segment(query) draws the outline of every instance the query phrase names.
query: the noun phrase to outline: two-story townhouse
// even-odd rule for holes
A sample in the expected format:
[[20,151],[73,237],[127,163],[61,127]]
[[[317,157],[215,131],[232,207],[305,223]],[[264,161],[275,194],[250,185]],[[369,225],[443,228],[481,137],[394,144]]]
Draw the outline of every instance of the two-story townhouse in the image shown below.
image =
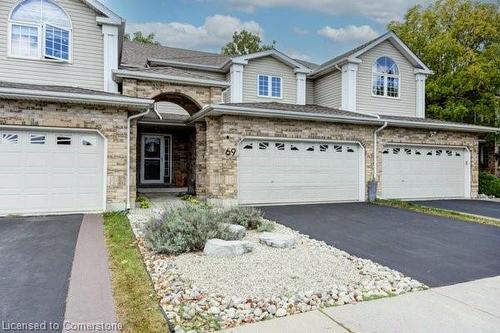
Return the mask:
[[[376,183],[378,197],[410,199],[433,198],[468,198],[478,196],[478,141],[481,135],[499,129],[425,119],[425,79],[432,73],[394,33],[388,33],[320,65],[294,59],[276,50],[228,58],[219,54],[125,41],[121,42],[124,21],[96,1],[70,0],[10,0],[0,6],[0,15],[8,26],[0,26],[0,175],[3,186],[0,214],[17,213],[87,211],[129,208],[138,191],[187,191],[220,204],[266,204],[364,201]],[[47,15],[33,16],[35,6],[50,7]],[[173,110],[171,102],[186,112]]]

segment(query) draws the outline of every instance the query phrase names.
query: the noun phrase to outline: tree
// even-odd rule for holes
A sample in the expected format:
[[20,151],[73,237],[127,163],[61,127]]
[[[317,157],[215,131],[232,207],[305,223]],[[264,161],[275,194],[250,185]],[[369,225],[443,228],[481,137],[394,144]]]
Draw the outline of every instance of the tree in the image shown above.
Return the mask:
[[227,43],[222,49],[222,54],[229,56],[239,55],[243,55],[263,51],[272,49],[276,46],[276,41],[274,41],[269,45],[263,45],[260,37],[256,34],[243,30],[234,32],[232,41]]
[[133,33],[133,37],[131,38],[130,34],[125,34],[124,37],[126,40],[143,43],[150,44],[159,44],[156,40],[155,42],[155,37],[154,33],[151,33],[146,36],[140,31],[138,31]]
[[415,6],[407,12],[403,22],[391,22],[388,28],[399,36],[434,73],[428,77],[426,91],[427,113],[429,117],[453,121],[459,121],[494,126],[500,126],[500,17],[497,5],[467,0],[438,0],[426,8]]

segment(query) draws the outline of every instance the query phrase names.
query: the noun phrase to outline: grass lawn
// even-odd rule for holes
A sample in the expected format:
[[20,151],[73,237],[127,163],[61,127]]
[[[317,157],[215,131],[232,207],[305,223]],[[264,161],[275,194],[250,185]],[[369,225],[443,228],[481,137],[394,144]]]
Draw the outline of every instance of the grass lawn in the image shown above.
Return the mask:
[[104,215],[105,221],[104,225],[111,271],[113,292],[118,321],[122,323],[124,333],[146,332],[150,333],[161,332],[168,332],[168,326],[159,306],[152,283],[144,265],[127,217],[124,213],[108,213]]
[[500,220],[484,217],[443,209],[431,207],[424,206],[413,203],[393,199],[389,200],[379,200],[381,199],[375,201],[375,204],[392,207],[401,208],[436,216],[451,218],[469,222],[492,225],[500,227]]

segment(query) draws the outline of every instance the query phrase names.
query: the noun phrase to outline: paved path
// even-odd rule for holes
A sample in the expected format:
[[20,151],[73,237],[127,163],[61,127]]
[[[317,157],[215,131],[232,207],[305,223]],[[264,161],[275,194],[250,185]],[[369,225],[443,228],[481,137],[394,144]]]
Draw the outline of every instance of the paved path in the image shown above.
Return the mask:
[[[103,219],[101,214],[85,215],[80,230],[76,247],[75,254],[69,287],[65,317],[65,322],[66,326],[63,332],[84,332],[84,330],[75,330],[73,324],[93,324],[97,323],[116,324],[116,318],[107,259],[107,253],[103,229]],[[107,329],[106,332],[117,332],[117,330]]]
[[[65,305],[75,246],[83,215],[68,215],[66,216],[0,218],[0,320],[11,323],[41,323],[45,321],[61,324],[64,317]],[[0,331],[4,330],[1,324]]]
[[241,326],[237,328],[223,331],[223,333],[327,333],[427,333],[431,332],[448,333],[498,333],[500,329],[500,277],[494,277],[480,280],[387,298],[351,305],[339,306],[263,322]]
[[331,204],[278,206],[261,207],[266,217],[334,246],[359,257],[369,259],[399,271],[433,287],[447,285],[500,275],[500,227],[471,223],[414,212],[402,209],[380,206],[367,203]]
[[438,200],[416,201],[412,202],[419,205],[420,205],[438,208],[455,211],[462,212],[475,215],[478,215],[500,219],[500,202],[491,200],[471,200],[455,199],[453,200]]

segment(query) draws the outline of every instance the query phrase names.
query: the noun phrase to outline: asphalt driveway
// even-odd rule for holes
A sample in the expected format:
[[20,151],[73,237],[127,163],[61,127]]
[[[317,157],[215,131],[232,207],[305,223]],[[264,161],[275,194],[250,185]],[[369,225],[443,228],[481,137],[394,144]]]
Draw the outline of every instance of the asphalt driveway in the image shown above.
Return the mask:
[[495,218],[500,219],[500,202],[483,200],[474,200],[454,199],[452,200],[439,200],[417,201],[413,202],[414,204],[455,211]]
[[341,249],[356,256],[369,259],[399,271],[433,287],[447,285],[500,275],[500,227],[470,223],[413,212],[401,209],[379,206],[367,203],[340,203],[332,204],[278,206],[259,207],[264,213],[266,218],[277,221],[296,230]]
[[[44,322],[61,323],[64,319],[65,305],[76,242],[83,215],[67,215],[67,216],[0,218],[0,319],[8,323],[40,323]],[[46,330],[54,333],[59,330]],[[0,324],[0,331],[4,330]]]

